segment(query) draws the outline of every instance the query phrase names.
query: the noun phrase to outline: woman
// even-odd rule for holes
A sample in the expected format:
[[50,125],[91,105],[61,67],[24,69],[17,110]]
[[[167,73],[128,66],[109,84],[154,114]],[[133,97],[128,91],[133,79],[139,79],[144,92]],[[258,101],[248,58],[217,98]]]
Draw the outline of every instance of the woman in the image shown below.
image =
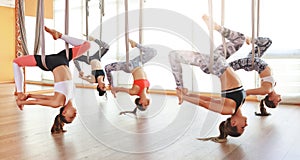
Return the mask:
[[[104,42],[89,36],[89,40],[92,41],[93,41],[99,45],[101,52],[100,54],[99,51],[95,52],[92,56],[86,57],[88,56],[83,55],[75,59],[74,60],[75,67],[76,67],[79,72],[79,77],[91,83],[97,83],[97,90],[99,94],[99,96],[104,96],[102,95],[106,94],[106,89],[104,81],[105,75],[105,74],[102,68],[101,62],[101,58],[106,54],[109,49],[109,45],[108,44]],[[91,65],[91,71],[92,69],[91,75],[85,76],[84,77],[84,73],[81,69],[80,64],[79,66],[79,61],[83,62],[89,65]]]
[[[246,95],[266,95],[266,97],[261,101],[264,101],[267,106],[271,108],[275,108],[281,100],[281,95],[280,95],[275,92],[274,88],[276,84],[274,77],[273,77],[271,69],[266,62],[261,59],[261,58],[269,47],[270,47],[272,43],[271,39],[270,39],[266,37],[259,37],[254,39],[254,44],[256,45],[254,49],[254,60],[252,57],[252,51],[248,53],[250,54],[245,58],[238,59],[231,62],[229,64],[235,71],[240,69],[244,69],[246,71],[251,71],[255,70],[259,74],[261,81],[261,86],[257,88],[251,89],[246,90]],[[225,57],[224,52],[218,52],[227,59],[239,49],[235,49],[235,51],[233,52],[227,52],[226,56]],[[216,23],[212,23],[215,30],[219,32],[224,36],[220,31],[221,26]],[[252,41],[250,37],[246,37],[246,43],[249,45]],[[202,16],[207,25],[208,23],[208,16],[204,15],[206,16]]]
[[[252,56],[252,52],[250,52],[248,56],[246,58],[242,58],[229,63],[230,66],[235,70],[243,69],[246,71],[251,71],[255,70],[259,74],[261,81],[260,87],[246,90],[247,97],[249,95],[266,95],[266,97],[261,101],[263,102],[264,101],[267,106],[271,108],[276,108],[279,103],[281,100],[281,95],[277,94],[274,89],[276,82],[272,74],[272,70],[271,69],[266,62],[261,59],[261,56],[263,56],[264,52],[269,48],[272,43],[272,42],[269,38],[259,37],[254,40],[254,42],[256,46],[254,52],[255,55],[253,60]],[[246,41],[249,45],[251,42],[250,38],[246,38],[248,39]],[[259,52],[260,54],[257,53]]]
[[[129,44],[130,43],[132,48],[138,47],[143,53],[141,56],[138,56],[128,62],[130,63],[128,65],[127,62],[116,62],[109,64],[105,66],[105,69],[111,90],[111,91],[115,98],[115,96],[116,92],[125,92],[131,95],[136,95],[140,97],[135,100],[136,105],[140,108],[146,109],[150,102],[149,98],[147,96],[147,92],[150,85],[149,80],[148,82],[147,76],[140,64],[141,63],[143,64],[149,61],[154,57],[157,55],[157,51],[155,49],[148,47],[143,46],[131,40],[129,40]],[[114,86],[113,82],[112,71],[123,71],[127,73],[131,73],[133,77],[134,81],[134,82],[131,88],[118,87]]]
[[[177,87],[176,89],[179,100],[179,104],[185,101],[198,105],[207,109],[211,111],[219,113],[223,115],[231,115],[231,117],[221,123],[219,127],[220,129],[220,134],[219,139],[226,139],[227,135],[235,137],[240,136],[244,131],[244,129],[247,125],[247,118],[243,116],[241,111],[241,107],[245,100],[246,94],[242,86],[241,82],[239,78],[231,67],[226,63],[226,59],[220,54],[223,54],[224,56],[223,45],[221,45],[215,49],[213,54],[214,62],[212,67],[212,71],[209,70],[209,60],[210,56],[206,54],[202,54],[197,52],[191,51],[183,51],[177,50],[169,52],[169,59],[171,66],[172,71],[176,82]],[[182,74],[182,68],[181,63],[200,67],[201,70],[206,73],[215,75],[219,77],[221,84],[221,97],[216,97],[216,98],[194,94],[189,94],[187,90],[183,85]],[[243,34],[235,32],[223,27],[218,28],[218,30],[223,36],[229,40],[226,45],[227,45],[227,53],[234,52],[242,46],[245,40],[245,38]],[[203,19],[206,20],[207,16],[203,16]]]
[[[54,30],[45,27],[46,31],[51,34],[54,40],[61,39],[75,47],[69,49],[69,59],[67,59],[66,54],[66,50],[63,50],[57,54],[51,55],[46,55],[45,60],[47,67],[44,67],[42,63],[41,55],[30,55],[24,56],[14,59],[13,63],[14,75],[17,93],[17,98],[16,102],[20,110],[23,110],[24,105],[38,105],[47,106],[55,108],[63,107],[60,110],[60,114],[56,117],[55,122],[71,123],[76,116],[76,110],[73,105],[72,101],[73,97],[73,85],[72,76],[70,70],[68,66],[70,61],[75,58],[80,56],[90,48],[90,44],[89,42],[64,35]],[[45,71],[52,71],[54,78],[54,95],[49,95],[29,94],[27,95],[23,93],[23,76],[22,67],[26,67],[38,66]],[[60,123],[55,125],[61,125]]]

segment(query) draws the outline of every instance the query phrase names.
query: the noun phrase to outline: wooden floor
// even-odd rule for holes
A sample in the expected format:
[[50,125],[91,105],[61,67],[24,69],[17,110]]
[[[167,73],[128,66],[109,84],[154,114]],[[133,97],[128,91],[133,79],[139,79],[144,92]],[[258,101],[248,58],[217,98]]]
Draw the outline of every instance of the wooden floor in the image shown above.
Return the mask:
[[218,135],[218,123],[228,117],[207,111],[185,102],[181,107],[177,105],[177,99],[173,96],[151,94],[151,105],[147,112],[139,112],[137,116],[129,115],[118,115],[120,111],[133,108],[133,103],[126,94],[118,94],[116,99],[112,98],[109,92],[108,99],[97,97],[95,91],[90,89],[76,89],[76,106],[78,110],[78,116],[72,124],[65,125],[66,133],[57,135],[51,135],[50,130],[53,120],[59,109],[37,106],[26,106],[22,112],[15,106],[14,84],[0,84],[0,159],[57,160],[89,159],[94,160],[119,160],[123,159],[134,160],[181,160],[185,159],[192,160],[217,160],[221,159],[236,160],[292,160],[300,159],[300,107],[295,105],[281,105],[275,109],[267,109],[273,114],[268,117],[258,117],[253,114],[257,110],[258,102],[246,102],[243,108],[243,114],[248,117],[248,126],[245,132],[241,137],[235,138],[229,137],[227,143],[220,144],[209,141],[199,141],[195,138]]

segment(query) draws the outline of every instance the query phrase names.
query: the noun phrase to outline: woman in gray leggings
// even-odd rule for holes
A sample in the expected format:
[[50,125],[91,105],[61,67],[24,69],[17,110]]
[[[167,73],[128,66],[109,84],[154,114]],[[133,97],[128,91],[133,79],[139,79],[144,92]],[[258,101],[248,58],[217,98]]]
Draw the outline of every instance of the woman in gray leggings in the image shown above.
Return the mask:
[[[270,38],[264,37],[258,37],[254,39],[255,48],[254,49],[254,57],[252,51],[250,51],[247,57],[235,60],[229,63],[229,64],[235,71],[241,69],[245,70],[246,71],[255,71],[259,74],[261,81],[261,87],[246,90],[246,95],[266,95],[266,96],[261,102],[261,103],[265,102],[265,103],[268,107],[273,108],[277,107],[277,106],[281,100],[281,95],[277,94],[274,89],[276,82],[272,74],[271,68],[270,68],[266,62],[261,59],[261,58],[270,46],[271,46],[272,42]],[[226,57],[225,56],[223,52],[219,52],[220,54],[221,55],[227,59],[237,51],[239,49],[235,49],[237,50],[231,52],[227,52]],[[216,23],[214,23],[214,29],[221,33],[221,35],[225,37],[218,29],[218,28],[222,27]],[[247,45],[251,44],[251,38],[247,36],[246,41]],[[204,21],[208,22],[207,16]],[[229,46],[225,46],[227,47],[231,47],[229,42]],[[223,49],[223,47],[219,49]],[[228,43],[225,44],[228,45]]]
[[[99,96],[107,95],[106,94],[106,89],[104,81],[105,75],[105,74],[102,68],[101,62],[101,58],[107,53],[109,49],[109,45],[106,43],[102,41],[89,36],[89,40],[94,42],[97,43],[100,49],[100,54],[98,49],[92,56],[86,57],[88,56],[83,55],[75,59],[74,60],[75,67],[76,67],[79,73],[79,77],[91,83],[97,83],[97,89]],[[81,69],[80,64],[79,66],[79,61],[82,62],[87,63],[85,64],[91,65],[91,75],[85,76],[84,77],[84,73]]]
[[[138,47],[143,53],[141,56],[138,56],[131,60],[130,60],[128,64],[125,62],[116,62],[109,64],[105,66],[106,75],[109,82],[109,86],[111,87],[111,91],[114,96],[118,92],[125,92],[131,95],[136,95],[140,97],[135,100],[136,105],[141,109],[146,109],[150,102],[149,98],[147,96],[148,89],[150,85],[146,74],[141,66],[143,64],[149,61],[154,57],[157,55],[157,51],[154,49],[149,47],[143,46],[131,40],[129,40],[129,44],[130,43],[132,48]],[[114,86],[113,82],[112,71],[123,71],[127,73],[131,73],[133,77],[134,81],[134,82],[131,88],[118,87]]]
[[[247,118],[243,116],[240,108],[245,100],[246,94],[244,90],[241,82],[239,78],[234,71],[226,62],[223,46],[222,44],[215,49],[213,54],[214,62],[212,66],[212,71],[208,70],[210,65],[209,60],[210,56],[206,54],[198,53],[200,52],[188,51],[177,50],[169,52],[169,59],[171,66],[172,71],[176,82],[177,87],[176,89],[180,104],[184,101],[192,103],[205,108],[211,111],[219,113],[223,115],[231,115],[231,117],[221,123],[219,127],[220,131],[220,136],[216,139],[225,139],[229,135],[235,137],[240,136],[244,131],[244,129],[247,125]],[[217,76],[220,80],[221,84],[221,97],[213,97],[205,96],[189,93],[186,88],[184,88],[182,77],[182,68],[181,63],[190,65],[197,66],[204,72],[208,74],[212,74]],[[239,49],[243,44],[245,39],[244,35],[238,32],[232,31],[224,27],[219,26],[215,26],[215,29],[221,33],[225,38],[230,41],[226,43],[227,49],[227,54],[231,55]],[[208,18],[207,16],[203,16],[203,20],[207,22]]]

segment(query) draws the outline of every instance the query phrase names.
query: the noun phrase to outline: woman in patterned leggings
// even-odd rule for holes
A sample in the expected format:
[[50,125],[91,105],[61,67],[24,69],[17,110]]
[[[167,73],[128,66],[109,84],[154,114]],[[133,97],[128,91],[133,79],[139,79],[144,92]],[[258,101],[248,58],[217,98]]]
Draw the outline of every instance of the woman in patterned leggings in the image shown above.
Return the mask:
[[[90,42],[64,35],[54,30],[45,27],[45,30],[52,35],[54,40],[61,39],[75,47],[69,49],[69,60],[66,56],[66,50],[63,50],[57,54],[49,55],[45,56],[46,67],[44,67],[42,63],[42,59],[41,55],[30,55],[24,56],[14,59],[13,64],[14,74],[17,96],[16,102],[20,110],[23,110],[24,105],[40,105],[52,107],[57,108],[61,107],[59,115],[56,116],[55,121],[54,128],[56,128],[52,131],[57,133],[62,132],[62,123],[71,123],[76,116],[76,110],[73,105],[72,101],[73,97],[73,85],[72,76],[69,67],[69,61],[75,58],[80,56],[87,51],[90,47]],[[24,76],[21,68],[26,66],[27,67],[39,66],[38,67],[45,71],[52,71],[54,78],[54,95],[27,94],[23,93]]]
[[[251,50],[246,58],[244,58],[238,59],[231,62],[229,64],[235,71],[241,69],[245,70],[246,71],[255,71],[259,74],[261,81],[261,86],[258,88],[250,89],[246,90],[246,95],[266,95],[266,96],[261,102],[262,104],[263,100],[267,106],[271,108],[275,108],[279,103],[281,100],[281,95],[277,94],[274,89],[276,82],[272,74],[271,68],[270,68],[266,62],[261,59],[261,58],[270,46],[271,46],[272,42],[270,38],[264,37],[258,37],[254,39],[254,44],[256,45],[254,49],[254,60],[252,54]],[[226,59],[227,59],[237,51],[238,50],[236,50],[232,52],[228,52],[226,55]],[[247,36],[246,40],[246,44],[250,45],[251,41],[251,38]],[[218,31],[217,29],[221,27],[221,26],[216,23],[214,23],[214,29]],[[219,51],[220,55],[221,55],[225,57],[224,53]],[[208,24],[208,20],[207,16],[205,20]]]
[[[266,62],[261,59],[267,49],[271,46],[272,42],[269,38],[263,37],[259,37],[254,39],[255,46],[254,51],[254,60],[252,57],[252,51],[248,53],[250,54],[245,58],[238,59],[231,62],[228,64],[235,70],[237,70],[242,69],[246,71],[255,71],[259,74],[261,81],[260,87],[246,90],[246,95],[266,95],[266,96],[261,102],[261,103],[265,102],[265,103],[268,107],[273,108],[277,107],[277,106],[281,100],[281,95],[277,94],[274,89],[276,82],[272,74],[271,68],[270,68]],[[245,43],[250,44],[251,43],[251,39],[247,38]]]
[[[109,45],[106,43],[100,40],[96,39],[91,36],[89,36],[89,40],[92,41],[93,41],[99,45],[100,49],[100,54],[97,50],[91,57],[90,55],[88,59],[87,56],[83,55],[75,59],[74,60],[75,67],[76,67],[79,72],[79,77],[91,83],[97,83],[97,89],[99,96],[107,95],[106,94],[106,89],[104,81],[105,75],[105,74],[102,68],[101,62],[101,58],[107,53],[109,49]],[[81,69],[80,64],[79,66],[79,61],[82,62],[87,63],[85,64],[91,65],[91,75],[85,76],[84,77],[84,73]]]
[[[245,100],[246,94],[242,86],[242,84],[239,78],[231,67],[226,63],[226,59],[224,57],[223,45],[220,45],[215,49],[213,54],[214,62],[212,67],[212,71],[208,70],[210,65],[209,60],[210,56],[206,54],[198,53],[200,52],[188,51],[177,50],[169,52],[169,59],[171,66],[172,71],[176,82],[177,87],[176,89],[179,100],[179,105],[184,101],[192,103],[205,108],[211,111],[219,113],[223,115],[231,115],[231,117],[221,123],[219,127],[221,132],[219,137],[216,139],[226,139],[227,135],[236,137],[241,135],[244,131],[244,129],[247,125],[247,118],[243,116],[241,111],[241,107]],[[188,93],[187,88],[184,88],[182,77],[182,68],[181,63],[200,67],[201,70],[206,73],[215,75],[219,77],[221,84],[221,97],[217,98]],[[243,34],[236,32],[230,30],[224,27],[218,26],[218,28],[214,28],[218,31],[227,39],[230,41],[226,43],[227,49],[227,53],[229,54],[233,53],[237,50],[244,44],[245,38]],[[206,21],[208,20],[208,16],[203,16],[203,20]]]
[[[105,66],[105,69],[111,90],[111,91],[114,96],[118,92],[125,92],[131,95],[136,95],[140,97],[135,100],[136,105],[141,109],[146,109],[150,102],[149,97],[148,99],[147,94],[150,84],[148,80],[147,81],[147,76],[142,67],[141,68],[141,64],[144,64],[149,61],[154,57],[157,55],[157,51],[154,49],[149,47],[143,46],[131,40],[129,40],[129,44],[130,43],[132,48],[138,47],[143,53],[141,56],[138,56],[128,62],[130,63],[128,65],[127,62],[116,62],[109,64]],[[113,82],[112,71],[123,71],[127,73],[131,73],[133,77],[134,81],[134,82],[131,88],[118,87],[114,86]]]

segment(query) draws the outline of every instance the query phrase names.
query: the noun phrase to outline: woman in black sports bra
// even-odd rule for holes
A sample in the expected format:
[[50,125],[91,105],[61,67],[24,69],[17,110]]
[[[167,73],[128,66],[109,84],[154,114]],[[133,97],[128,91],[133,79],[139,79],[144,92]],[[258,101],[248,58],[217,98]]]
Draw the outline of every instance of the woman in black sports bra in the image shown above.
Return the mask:
[[[105,76],[105,73],[102,67],[101,62],[101,58],[107,53],[109,49],[109,45],[106,43],[100,40],[96,39],[91,36],[89,36],[89,40],[94,42],[97,43],[100,49],[100,54],[98,49],[92,56],[87,57],[86,55],[83,55],[75,59],[74,60],[75,67],[76,67],[79,73],[79,77],[91,83],[97,83],[97,89],[99,96],[107,95],[106,94],[106,89],[104,80]],[[84,76],[84,72],[81,69],[80,64],[79,66],[79,61],[82,62],[87,63],[85,64],[91,65],[91,75]]]
[[[226,59],[222,55],[224,51],[223,45],[221,45],[215,49],[214,54],[214,63],[212,67],[212,71],[208,70],[210,65],[209,60],[210,59],[209,55],[196,52],[192,51],[185,51],[179,50],[171,51],[169,55],[169,59],[174,77],[176,82],[177,87],[176,90],[180,105],[184,101],[186,101],[207,109],[211,111],[219,113],[223,115],[230,115],[231,117],[221,123],[219,127],[221,133],[218,139],[226,139],[227,135],[235,137],[240,136],[244,131],[244,129],[247,125],[247,119],[244,115],[243,117],[240,106],[245,102],[246,94],[242,86],[242,84],[239,78],[232,68],[226,63]],[[201,70],[206,73],[215,75],[219,77],[221,84],[221,97],[214,97],[206,96],[190,93],[188,91],[183,85],[181,63],[200,67]],[[223,36],[230,41],[226,43],[227,47],[227,53],[229,54],[236,51],[241,47],[245,40],[244,35],[238,32],[232,31],[224,27],[218,26],[220,25],[215,25],[215,30],[219,31]],[[208,23],[208,17],[203,15],[203,20]]]

